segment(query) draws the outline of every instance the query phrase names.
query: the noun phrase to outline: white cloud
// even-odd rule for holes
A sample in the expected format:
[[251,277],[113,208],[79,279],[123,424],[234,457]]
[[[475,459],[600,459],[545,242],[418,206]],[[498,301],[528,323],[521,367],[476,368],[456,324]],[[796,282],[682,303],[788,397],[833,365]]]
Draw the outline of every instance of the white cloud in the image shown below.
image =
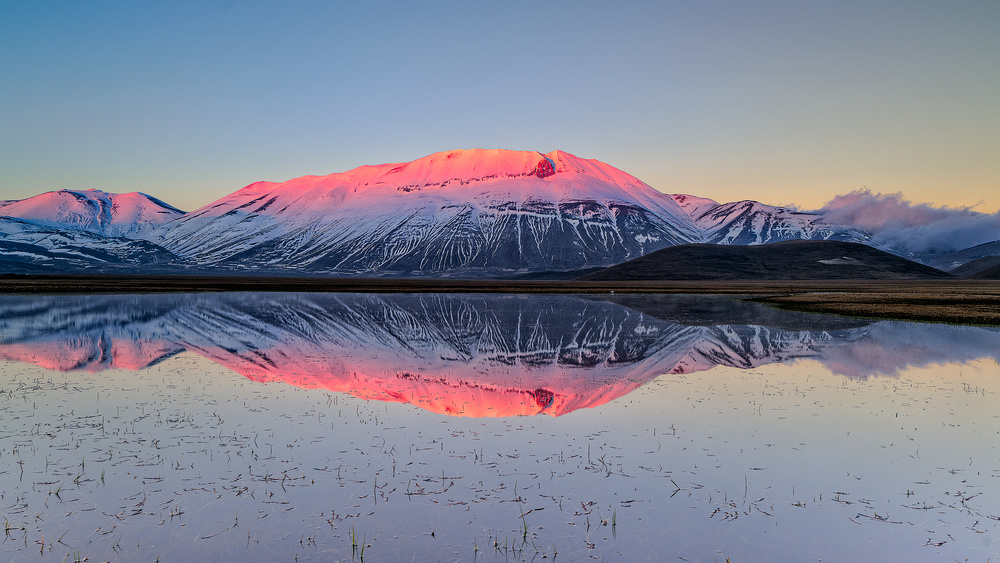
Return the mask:
[[864,189],[837,196],[817,211],[830,223],[856,227],[872,234],[871,243],[883,245],[901,253],[927,253],[950,252],[993,241],[1000,240],[1000,212],[992,214],[978,212],[968,208],[935,207],[928,204],[913,203],[903,198],[902,194],[880,194]]

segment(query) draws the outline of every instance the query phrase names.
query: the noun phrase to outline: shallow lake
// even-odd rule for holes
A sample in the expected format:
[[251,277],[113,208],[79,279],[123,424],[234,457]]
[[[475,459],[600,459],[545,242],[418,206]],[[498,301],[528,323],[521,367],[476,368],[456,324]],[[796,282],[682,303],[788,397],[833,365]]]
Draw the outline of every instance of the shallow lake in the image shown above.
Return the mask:
[[590,296],[303,294],[233,293],[222,295],[0,296],[0,516],[5,520],[0,560],[316,560],[422,561],[617,560],[764,561],[773,560],[985,561],[1000,556],[1000,331],[994,328],[887,322],[787,313],[729,298],[699,296]]

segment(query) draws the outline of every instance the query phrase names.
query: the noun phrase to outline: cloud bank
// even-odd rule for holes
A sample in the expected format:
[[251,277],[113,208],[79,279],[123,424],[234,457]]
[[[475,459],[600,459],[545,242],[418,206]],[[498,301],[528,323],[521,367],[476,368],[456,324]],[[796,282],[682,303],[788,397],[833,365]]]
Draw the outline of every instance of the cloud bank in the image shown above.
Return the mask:
[[906,254],[943,253],[959,250],[984,243],[1000,240],[1000,212],[992,214],[977,212],[968,207],[952,208],[913,203],[903,198],[902,194],[880,194],[864,189],[837,196],[816,212],[822,215],[827,222],[860,228],[872,234],[871,243],[885,246]]

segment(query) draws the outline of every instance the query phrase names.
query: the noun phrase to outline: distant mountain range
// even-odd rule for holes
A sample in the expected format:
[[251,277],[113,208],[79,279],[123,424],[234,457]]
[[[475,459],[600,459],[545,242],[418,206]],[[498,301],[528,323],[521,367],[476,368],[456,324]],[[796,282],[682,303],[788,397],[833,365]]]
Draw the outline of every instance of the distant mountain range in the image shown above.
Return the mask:
[[1000,264],[1000,240],[978,245],[963,250],[942,255],[929,262],[931,266],[950,272],[961,277],[971,276],[984,271]]
[[[313,275],[501,277],[594,270],[625,262],[664,248],[693,243],[736,246],[758,245],[789,240],[814,240],[870,243],[870,234],[848,225],[829,224],[822,215],[747,201],[721,203],[688,195],[665,195],[613,166],[564,153],[473,149],[437,153],[412,162],[368,166],[325,176],[306,176],[280,183],[257,182],[188,214],[142,193],[110,194],[96,190],[51,192],[23,200],[0,202],[0,272],[17,273],[97,271],[307,274]],[[952,257],[957,266],[988,255],[972,256]]]

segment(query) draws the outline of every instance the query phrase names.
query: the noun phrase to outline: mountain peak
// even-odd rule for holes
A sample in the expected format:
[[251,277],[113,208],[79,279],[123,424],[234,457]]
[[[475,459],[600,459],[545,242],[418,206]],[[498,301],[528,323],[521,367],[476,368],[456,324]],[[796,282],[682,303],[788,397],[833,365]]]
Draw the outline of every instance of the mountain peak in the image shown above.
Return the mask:
[[455,181],[468,182],[502,178],[513,178],[533,176],[544,178],[556,173],[555,163],[538,151],[518,151],[502,149],[462,149],[435,153],[408,163],[387,164],[376,166],[377,173],[371,182],[376,183],[390,182],[395,184],[416,185],[444,185]]
[[584,174],[622,186],[646,185],[632,176],[597,160],[584,159],[560,150],[549,152],[473,148],[453,150],[435,153],[410,162],[363,166],[344,173],[365,185],[391,184],[418,187],[444,186],[456,182],[467,184],[474,182],[508,178],[527,178],[533,176],[542,179],[559,174],[573,173]]
[[11,217],[49,226],[71,227],[111,236],[124,236],[146,231],[181,216],[184,212],[141,192],[133,192],[121,194],[111,193],[96,189],[78,190],[59,189],[21,200],[0,201],[0,216]]
[[[350,191],[356,192],[360,189],[371,191],[388,186],[400,193],[418,192],[427,189],[461,186],[487,181],[537,178],[544,180],[559,175],[585,175],[630,191],[638,190],[662,195],[638,179],[614,167],[599,161],[581,158],[561,150],[549,152],[473,148],[451,150],[431,154],[413,161],[361,166],[347,171],[323,175],[308,175],[281,182],[262,181],[251,184],[236,193],[257,194],[279,189],[283,192],[328,192],[339,187],[350,187]],[[668,206],[674,209],[673,201]]]

